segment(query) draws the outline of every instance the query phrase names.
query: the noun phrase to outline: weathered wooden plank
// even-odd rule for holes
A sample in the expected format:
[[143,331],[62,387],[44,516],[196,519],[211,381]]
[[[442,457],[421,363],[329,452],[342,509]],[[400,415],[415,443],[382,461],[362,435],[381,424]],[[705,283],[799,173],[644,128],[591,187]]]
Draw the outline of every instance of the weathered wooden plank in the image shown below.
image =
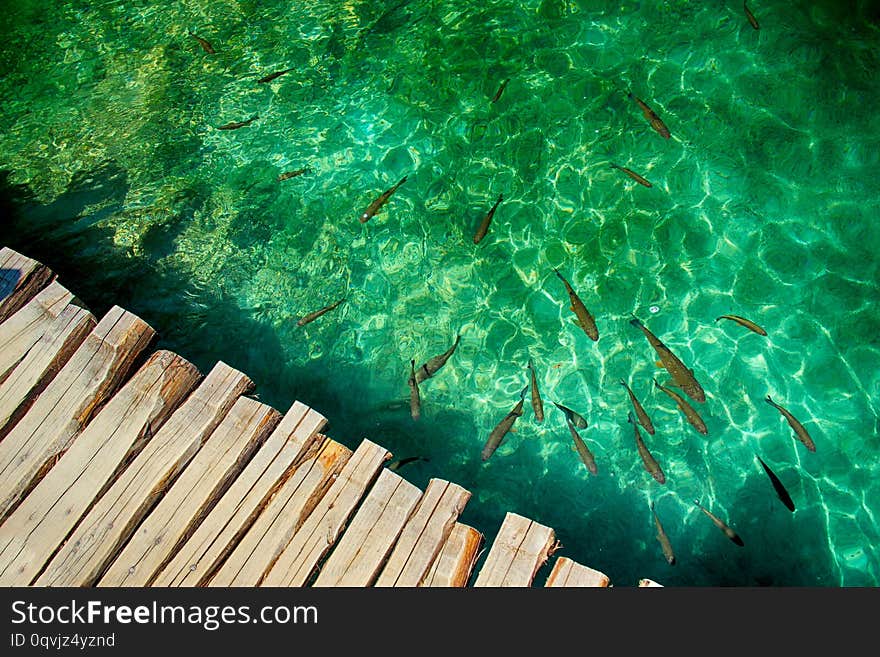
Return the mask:
[[365,438],[344,467],[339,476],[279,556],[266,575],[261,586],[304,586],[325,554],[336,541],[342,529],[361,498],[376,478],[383,464],[391,455],[388,451]]
[[422,494],[421,490],[389,470],[384,468],[336,546],[322,567],[312,586],[319,587],[366,587],[373,583],[381,567],[415,508]]
[[[28,349],[14,366],[5,373],[0,384],[0,439],[8,434],[41,393],[73,355],[96,325],[96,320],[90,312],[78,306],[70,304],[49,324],[41,326],[42,334]],[[7,321],[13,322],[18,315],[27,310],[27,306]]]
[[474,584],[475,587],[521,587],[530,586],[538,570],[546,561],[552,552],[555,542],[552,529],[514,513],[508,512]]
[[455,484],[439,479],[431,479],[415,512],[404,528],[387,562],[375,583],[377,587],[395,586],[400,587],[415,587],[420,585],[449,537],[458,518],[471,496],[470,492]]
[[224,363],[219,362],[197,388],[153,437],[82,520],[34,584],[46,586],[91,586],[98,579],[144,517],[173,482],[202,444],[220,423],[240,395],[252,389],[253,381]]
[[176,553],[151,584],[155,586],[203,586],[214,574],[280,488],[290,477],[317,440],[323,440],[318,433],[328,422],[323,416],[299,402],[295,402],[266,442],[188,540]]
[[149,512],[121,551],[97,583],[100,587],[147,586],[178,549],[189,537],[281,419],[278,411],[253,399],[240,397],[154,508]]
[[303,460],[277,490],[214,576],[207,582],[210,587],[250,587],[259,585],[272,565],[339,475],[353,453],[348,448],[320,434],[320,439],[308,450]]
[[124,466],[162,426],[199,380],[200,375],[195,366],[169,351],[157,351],[93,419],[67,452],[0,527],[0,586],[26,586],[32,582],[67,536]]
[[664,586],[648,578],[642,578],[639,582],[638,587],[662,587]]
[[427,587],[465,587],[470,577],[484,539],[483,535],[474,528],[456,521],[450,534],[433,563],[429,571],[420,585]]
[[70,445],[91,418],[96,409],[112,395],[127,375],[134,362],[156,335],[152,328],[136,316],[118,307],[113,307],[91,332],[66,364],[0,444],[0,480],[4,484],[0,499],[0,518],[5,518]]
[[566,557],[560,557],[556,561],[545,585],[547,587],[609,587],[610,579],[604,573],[577,563]]
[[56,277],[48,267],[37,261],[26,257],[7,247],[3,247],[0,251],[0,322],[4,321],[16,312]]
[[7,374],[41,338],[46,330],[73,301],[74,295],[57,281],[53,281],[19,310],[0,325],[0,379],[4,378]]

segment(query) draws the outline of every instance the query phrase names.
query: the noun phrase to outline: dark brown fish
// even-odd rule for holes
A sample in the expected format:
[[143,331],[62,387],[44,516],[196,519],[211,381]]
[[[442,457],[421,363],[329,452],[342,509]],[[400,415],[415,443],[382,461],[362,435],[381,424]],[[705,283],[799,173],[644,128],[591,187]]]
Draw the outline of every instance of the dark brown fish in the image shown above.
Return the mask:
[[365,223],[376,214],[402,184],[407,180],[407,176],[404,176],[403,178],[390,188],[384,192],[369,205],[359,218],[361,223]]
[[344,302],[344,297],[334,303],[324,307],[316,311],[309,313],[302,317],[297,322],[297,326],[303,326],[317,319],[326,313],[334,309]]
[[816,452],[816,447],[810,435],[800,422],[787,410],[773,401],[768,394],[765,401],[780,411],[794,431],[797,437],[806,447],[811,452]]
[[206,53],[214,54],[215,50],[211,44],[205,39],[198,36],[191,31],[189,31],[188,34],[197,40],[197,41]]
[[731,541],[742,547],[745,544],[735,531],[720,519],[705,508],[701,506],[697,500],[694,500],[694,504],[698,506],[713,522]]
[[515,406],[498,424],[491,432],[481,452],[481,458],[484,462],[488,460],[504,439],[505,435],[509,432],[517,418],[523,414],[524,396],[528,386],[522,389],[520,400]]
[[505,79],[501,84],[496,93],[490,102],[494,103],[498,101],[510,80],[511,79]]
[[428,462],[431,460],[424,457],[418,456],[414,456],[397,460],[393,462],[387,466],[391,471],[396,471],[408,464],[413,462],[422,461]]
[[744,11],[748,20],[751,25],[755,30],[759,30],[760,28],[759,24],[756,18],[747,6],[744,0],[743,7]]
[[644,442],[640,434],[636,420],[631,411],[628,413],[628,421],[633,425],[638,453],[642,459],[645,470],[660,484],[665,484],[666,479],[663,471],[659,464],[650,452]]
[[311,171],[308,167],[298,169],[281,173],[277,178],[278,181],[284,181],[301,175]]
[[657,531],[657,538],[660,543],[663,553],[669,565],[675,565],[676,561],[671,544],[661,524],[658,516],[654,508],[653,500],[650,504]]
[[629,169],[625,167],[620,166],[614,163],[610,163],[610,167],[620,170],[640,184],[649,188],[653,186],[650,182],[640,175]]
[[700,434],[707,435],[708,431],[704,422],[700,416],[681,395],[670,389],[661,385],[654,379],[655,385],[673,399],[688,421]]
[[243,127],[247,126],[255,120],[259,118],[259,115],[255,115],[249,119],[245,121],[237,122],[230,122],[222,126],[220,126],[216,129],[223,130],[234,130]]
[[499,194],[498,199],[482,220],[473,238],[474,244],[477,244],[484,238],[488,231],[489,225],[499,204],[503,199],[503,195]]
[[787,490],[779,478],[763,461],[756,453],[756,456],[770,480],[778,497],[791,512],[795,512],[795,506],[791,497]]
[[293,68],[286,69],[274,72],[262,78],[261,78],[256,82],[260,83],[267,83],[293,70]]
[[705,401],[705,392],[695,378],[693,371],[687,368],[677,356],[662,342],[637,318],[632,318],[630,324],[641,330],[657,353],[663,365],[676,383],[692,399],[701,403]]
[[624,386],[634,407],[639,422],[651,436],[655,434],[655,429],[649,417],[643,407],[626,382],[622,379],[619,379],[620,384]]
[[531,357],[528,362],[528,368],[530,371],[530,379],[531,401],[535,416],[537,422],[542,422],[544,418],[543,403],[537,384],[537,379]]
[[556,268],[552,269],[563,283],[569,296],[571,305],[570,308],[575,314],[581,326],[589,338],[594,341],[598,341],[598,330],[594,319],[572,287]]
[[731,320],[752,331],[760,335],[765,336],[769,335],[764,329],[748,319],[735,315],[723,315],[716,318],[716,322],[721,319],[726,319]]
[[628,97],[636,102],[642,111],[644,116],[648,119],[652,127],[663,137],[667,139],[670,138],[670,132],[664,123],[654,111],[644,102],[630,92],[628,93]]
[[579,414],[571,409],[564,406],[556,402],[553,402],[565,415],[567,421],[576,425],[576,427],[582,429],[587,427],[588,425],[587,421]]
[[597,475],[598,471],[594,456],[587,446],[585,442],[578,433],[572,421],[567,419],[566,421],[577,451],[581,459],[591,474]]
[[411,375],[408,381],[410,389],[410,409],[413,420],[418,420],[420,416],[420,396],[415,374],[415,360],[411,358]]
[[419,383],[432,376],[445,364],[455,351],[460,341],[460,333],[456,338],[452,346],[444,353],[431,358],[416,370],[416,382]]

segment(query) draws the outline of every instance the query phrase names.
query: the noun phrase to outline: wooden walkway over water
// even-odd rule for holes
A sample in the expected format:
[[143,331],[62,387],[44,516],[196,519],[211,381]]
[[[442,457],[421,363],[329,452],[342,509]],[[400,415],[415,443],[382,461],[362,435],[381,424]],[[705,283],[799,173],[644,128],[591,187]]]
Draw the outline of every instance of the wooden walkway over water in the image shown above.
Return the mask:
[[[83,307],[47,267],[7,248],[0,249],[0,586],[347,586],[522,587],[535,585],[539,570],[548,570],[544,586],[609,587],[607,575],[554,554],[556,543],[553,529],[508,512],[491,547],[480,532],[458,520],[472,494],[452,482],[432,478],[424,492],[384,466],[392,454],[366,439],[353,451],[322,433],[328,421],[318,412],[296,401],[284,414],[248,396],[254,387],[250,378],[220,361],[205,375],[177,353],[149,349],[156,332],[138,317],[116,306],[99,320]],[[482,548],[489,550],[479,572],[473,572]],[[644,578],[637,586],[660,586]]]

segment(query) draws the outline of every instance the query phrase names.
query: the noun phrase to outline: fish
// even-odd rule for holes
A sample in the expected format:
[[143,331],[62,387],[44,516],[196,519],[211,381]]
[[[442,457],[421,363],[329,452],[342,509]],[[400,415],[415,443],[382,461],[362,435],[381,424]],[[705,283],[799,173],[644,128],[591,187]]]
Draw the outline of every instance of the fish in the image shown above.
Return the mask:
[[760,457],[756,455],[757,458],[770,479],[778,497],[791,512],[795,512],[795,506],[791,497],[779,478],[764,462]]
[[390,198],[399,187],[407,180],[406,174],[403,178],[390,188],[384,192],[369,205],[359,218],[361,223],[366,223],[369,219],[373,217]]
[[655,429],[650,418],[639,401],[634,394],[626,382],[622,379],[618,380],[625,388],[633,405],[639,422],[650,435],[655,435]]
[[563,283],[570,299],[571,304],[570,308],[575,314],[587,336],[593,341],[597,341],[599,336],[597,327],[594,319],[572,287],[569,283],[555,267],[553,270]]
[[309,313],[300,318],[297,322],[297,326],[303,326],[317,319],[329,311],[333,310],[346,300],[343,298],[335,302],[318,310]]
[[587,427],[588,425],[587,421],[581,415],[570,409],[554,401],[553,403],[565,414],[566,420],[576,425],[576,427],[582,429]]
[[716,322],[721,319],[726,319],[731,320],[752,331],[760,335],[765,336],[769,335],[764,329],[748,319],[735,315],[722,315],[715,319]]
[[698,500],[694,500],[694,504],[704,512],[713,522],[728,538],[739,546],[743,547],[744,543],[737,533],[729,526],[705,508],[699,504]]
[[416,373],[416,382],[419,383],[431,377],[445,364],[455,351],[460,341],[460,333],[456,338],[452,346],[444,353],[431,358],[419,368]]
[[493,104],[499,100],[502,94],[510,80],[511,79],[505,79],[501,84],[496,93],[490,102]]
[[651,126],[663,137],[667,139],[671,136],[670,132],[665,124],[653,110],[643,101],[629,92],[627,97],[635,101],[642,111],[644,116],[649,120]]
[[703,420],[691,405],[680,395],[674,391],[659,384],[655,378],[654,381],[655,385],[673,399],[683,413],[690,424],[700,433],[704,435],[708,434],[707,428]]
[[751,26],[756,30],[760,29],[759,23],[754,15],[749,9],[744,0],[743,4],[743,8],[746,16]]
[[474,244],[477,244],[484,238],[488,231],[489,225],[496,210],[503,198],[503,194],[499,194],[498,199],[482,220],[473,238]]
[[625,167],[620,166],[614,163],[610,163],[610,167],[620,170],[640,184],[649,188],[654,186],[650,182],[640,175],[629,169]]
[[300,169],[284,172],[278,175],[277,179],[279,182],[287,180],[301,175],[310,172],[310,167],[305,167]]
[[631,410],[628,415],[628,420],[633,426],[635,434],[635,438],[638,452],[643,462],[646,471],[660,484],[665,484],[666,479],[663,471],[659,464],[650,452],[644,442],[640,434],[636,420]]
[[516,419],[523,414],[524,396],[528,386],[522,389],[519,401],[514,407],[496,426],[491,432],[481,452],[481,460],[484,462],[489,459],[494,452],[499,447],[505,436],[511,429]]
[[410,387],[410,409],[413,420],[418,420],[420,416],[420,396],[415,374],[415,360],[411,358],[411,375],[408,382]]
[[669,565],[675,565],[676,559],[670,542],[662,526],[654,508],[654,502],[652,501],[650,506],[654,519],[657,531],[656,537],[660,543],[663,553]]
[[531,357],[529,358],[528,365],[530,372],[531,401],[537,422],[542,422],[544,418],[543,403],[538,387],[536,374],[534,368]]
[[424,457],[418,456],[414,456],[397,460],[393,462],[387,466],[389,470],[396,471],[410,463],[421,461],[429,462],[430,459]]
[[216,129],[223,130],[232,130],[247,126],[255,120],[259,118],[258,114],[254,116],[247,120],[239,122],[230,122],[222,126],[220,126]]
[[597,475],[598,471],[594,456],[578,433],[574,425],[571,420],[567,419],[566,421],[572,437],[574,441],[576,449],[586,467],[591,474]]
[[188,34],[197,40],[197,41],[206,53],[215,54],[215,50],[211,44],[207,40],[203,38],[198,36],[191,31],[189,31]]
[[780,411],[794,431],[797,437],[806,447],[811,452],[815,452],[816,448],[814,442],[808,432],[798,420],[787,410],[773,401],[768,394],[765,401]]
[[274,72],[261,78],[256,82],[260,83],[267,83],[293,70],[293,68],[289,68]]
[[634,317],[630,322],[631,325],[642,330],[651,345],[658,354],[663,365],[678,386],[693,400],[701,403],[705,401],[705,392],[696,379],[692,370],[687,368],[679,358],[661,341],[652,333],[646,327],[641,321]]

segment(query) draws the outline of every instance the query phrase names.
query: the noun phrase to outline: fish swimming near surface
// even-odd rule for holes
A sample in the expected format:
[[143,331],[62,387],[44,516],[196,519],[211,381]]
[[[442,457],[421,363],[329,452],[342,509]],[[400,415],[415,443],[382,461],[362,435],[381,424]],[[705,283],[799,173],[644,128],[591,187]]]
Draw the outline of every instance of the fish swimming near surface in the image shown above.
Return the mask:
[[491,456],[500,445],[506,435],[511,429],[516,419],[523,414],[524,397],[528,386],[522,389],[519,401],[514,407],[498,424],[491,432],[481,452],[481,458],[485,463]]
[[731,320],[756,333],[763,336],[767,336],[767,332],[761,327],[752,321],[737,315],[723,315],[716,318],[716,322],[721,319],[726,319]]
[[625,167],[620,166],[614,163],[610,163],[610,166],[621,171],[640,184],[646,187],[653,187],[652,183],[640,175],[629,169]]
[[247,126],[260,117],[258,115],[254,115],[254,116],[247,120],[239,122],[230,122],[224,125],[218,127],[217,129],[222,130],[233,130],[241,128]]
[[421,461],[429,462],[431,460],[424,457],[418,456],[414,456],[397,460],[393,462],[387,466],[391,471],[396,471],[410,463]]
[[594,456],[587,446],[583,438],[579,435],[575,426],[571,420],[567,418],[566,422],[573,440],[575,444],[575,448],[584,464],[592,475],[598,475],[598,470]]
[[657,531],[657,535],[656,536],[661,546],[665,558],[669,565],[675,565],[676,561],[672,547],[667,535],[664,530],[661,524],[658,516],[654,508],[654,502],[652,501],[650,505]]
[[361,223],[365,223],[374,216],[379,211],[402,184],[407,181],[407,176],[404,176],[403,178],[373,201],[369,205],[359,218]]
[[410,387],[410,409],[413,420],[418,420],[420,416],[420,395],[415,373],[415,360],[411,358],[411,374],[408,382]]
[[297,326],[303,326],[314,321],[326,313],[333,310],[346,300],[343,298],[335,302],[318,310],[309,313],[300,318],[297,322]]
[[660,384],[654,379],[655,386],[660,389],[673,399],[688,421],[698,432],[704,435],[708,435],[708,430],[704,421],[691,405],[680,395],[674,391]]
[[310,172],[310,169],[307,167],[302,168],[290,171],[284,172],[278,175],[277,179],[279,182],[287,180],[304,174]]
[[293,68],[288,68],[283,70],[277,71],[265,76],[256,81],[259,83],[267,83],[295,69]]
[[645,470],[660,484],[665,484],[666,479],[663,471],[659,464],[650,452],[640,434],[636,420],[631,410],[628,415],[628,420],[633,426],[635,434],[635,438],[638,452],[643,462]]
[[756,30],[760,29],[759,23],[754,15],[749,9],[744,0],[743,4],[743,8],[746,16],[751,26]]
[[498,199],[484,217],[479,225],[473,238],[474,244],[477,244],[484,238],[488,231],[489,225],[499,205],[503,199],[503,195],[499,194]]
[[542,422],[544,418],[543,405],[543,401],[540,395],[537,382],[537,378],[531,358],[529,358],[528,364],[528,368],[530,372],[530,379],[531,401],[536,420],[538,423]]
[[189,31],[188,34],[195,39],[200,45],[204,51],[210,54],[215,54],[215,50],[211,44],[207,40],[203,38],[198,36],[191,31]]
[[795,506],[791,497],[787,490],[778,477],[757,454],[756,456],[770,480],[778,497],[791,512],[795,512]]
[[651,435],[655,435],[655,429],[650,418],[647,414],[642,405],[636,397],[624,379],[620,379],[619,382],[626,390],[633,406],[639,422],[646,431]]
[[594,341],[598,341],[598,330],[594,319],[585,306],[582,301],[569,283],[556,268],[552,269],[563,283],[569,296],[571,305],[570,308],[575,314],[581,326],[589,338]]
[[456,350],[459,344],[461,336],[458,334],[452,346],[445,352],[437,356],[432,357],[425,363],[416,370],[416,382],[419,383],[431,377],[446,363]]
[[709,517],[712,521],[728,538],[739,546],[743,547],[744,543],[737,533],[729,526],[701,505],[698,500],[694,500],[694,504],[703,511],[703,513]]
[[816,448],[814,442],[808,432],[803,426],[788,410],[774,402],[768,394],[764,401],[777,409],[785,418],[795,433],[797,437],[806,447],[811,452],[815,452]]
[[643,101],[631,93],[628,93],[628,98],[633,99],[642,111],[645,118],[647,118],[651,126],[664,138],[669,139],[671,135],[667,127],[655,112]]
[[586,428],[588,425],[587,421],[579,414],[571,409],[564,406],[554,401],[553,403],[565,414],[566,421],[571,422],[578,428],[581,429]]
[[705,392],[697,381],[692,370],[687,368],[680,359],[639,320],[634,317],[629,323],[641,330],[657,353],[662,364],[672,377],[676,384],[693,400],[701,403],[705,401]]
[[506,87],[510,80],[511,79],[505,79],[501,84],[498,89],[496,93],[490,102],[493,104],[499,100]]

